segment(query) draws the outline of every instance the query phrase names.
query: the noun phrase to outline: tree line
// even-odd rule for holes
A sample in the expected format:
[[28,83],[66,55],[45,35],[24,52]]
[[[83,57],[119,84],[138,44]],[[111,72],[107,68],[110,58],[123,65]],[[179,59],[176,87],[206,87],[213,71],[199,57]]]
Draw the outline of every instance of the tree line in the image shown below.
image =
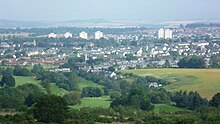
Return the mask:
[[[181,59],[180,60],[177,64],[179,67],[180,68],[208,68],[207,62],[206,61],[203,57],[199,56],[188,56],[184,57]],[[220,55],[218,54],[214,55],[212,55],[210,59],[210,63],[209,61],[210,66],[208,67],[213,68],[220,68]]]

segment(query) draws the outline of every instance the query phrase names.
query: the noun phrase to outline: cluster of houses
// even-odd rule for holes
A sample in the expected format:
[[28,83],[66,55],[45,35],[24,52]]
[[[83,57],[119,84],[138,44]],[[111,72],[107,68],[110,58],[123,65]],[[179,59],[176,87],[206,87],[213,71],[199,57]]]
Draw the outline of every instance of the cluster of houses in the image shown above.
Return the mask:
[[[0,43],[0,61],[2,64],[10,66],[21,65],[25,66],[38,64],[45,65],[61,65],[67,62],[69,58],[73,57],[82,59],[83,61],[75,63],[80,69],[92,73],[97,73],[105,77],[108,77],[116,79],[120,78],[124,78],[123,75],[119,74],[114,71],[109,71],[108,69],[114,66],[115,70],[121,70],[143,68],[159,67],[163,67],[168,60],[170,67],[178,67],[177,64],[182,57],[187,56],[195,55],[204,57],[208,65],[212,55],[220,54],[220,28],[177,28],[172,30],[173,34],[173,40],[158,42],[152,42],[156,40],[159,41],[157,37],[158,29],[138,29],[134,32],[123,33],[119,34],[105,34],[105,37],[102,32],[96,32],[95,39],[99,39],[103,37],[110,40],[111,38],[115,39],[120,45],[116,47],[110,46],[105,48],[101,47],[97,47],[94,42],[89,41],[85,40],[85,42],[49,42],[47,47],[41,47],[37,41],[27,41],[16,43],[9,41],[3,39]],[[49,38],[53,38],[62,37],[69,38],[73,37],[71,33],[68,32],[64,34],[56,34],[52,33],[48,35]],[[125,41],[134,41],[138,44],[140,42],[148,42],[144,45],[124,45],[120,44]],[[62,68],[58,69],[49,69],[48,72],[68,72],[72,71],[68,68]],[[155,88],[162,87],[162,84],[158,84],[157,82],[147,82],[150,88],[154,87]],[[85,37],[88,35],[84,33]]]
[[[212,55],[220,54],[219,53],[220,49],[220,45],[203,41],[202,41],[195,43],[191,42],[181,43],[163,43],[155,45],[147,45],[140,48],[136,47],[131,47],[133,48],[128,47],[108,48],[100,48],[84,51],[86,50],[78,51],[77,56],[80,57],[86,54],[85,62],[86,61],[90,59],[96,60],[96,59],[100,58],[104,59],[103,62],[97,65],[93,65],[94,69],[94,71],[98,71],[103,69],[107,69],[109,67],[113,65],[117,65],[117,68],[121,70],[132,68],[145,68],[151,66],[149,65],[154,65],[157,67],[162,67],[165,63],[167,59],[172,67],[178,67],[177,64],[180,59],[185,56],[193,55],[202,56],[207,60],[207,64]],[[135,58],[131,60],[126,59],[128,54],[130,54]]]
[[[157,39],[157,29],[137,29],[137,30],[133,32],[129,32],[118,34],[105,34],[105,38],[112,38],[120,42],[125,40],[126,41],[145,42],[145,39],[153,42],[150,42],[144,45],[129,45],[131,46],[123,45],[119,45],[118,47],[114,47],[110,46],[105,48],[98,47],[92,42],[72,42],[68,43],[62,42],[49,42],[49,47],[43,47],[39,46],[37,41],[27,41],[16,43],[11,42],[6,40],[0,43],[0,61],[4,61],[4,64],[9,65],[15,65],[17,64],[22,65],[45,64],[55,64],[60,65],[66,62],[68,58],[75,57],[82,58],[85,60],[81,63],[83,69],[86,70],[92,69],[94,72],[98,72],[113,66],[120,70],[123,70],[133,68],[161,67],[163,67],[166,61],[169,61],[171,67],[177,67],[177,63],[182,57],[190,55],[195,55],[202,56],[209,62],[211,56],[214,55],[219,54],[220,46],[218,42],[217,42],[220,37],[220,28],[178,28],[172,29],[173,33],[173,40],[182,40],[177,42],[160,42],[154,43],[153,41]],[[71,33],[67,32],[67,33],[61,35],[64,37],[71,37]],[[53,37],[58,34],[51,33],[47,37]],[[91,64],[90,60],[99,62]],[[102,36],[103,36],[102,32],[96,32]],[[195,42],[196,38],[200,39]],[[186,38],[185,42],[182,38]],[[207,36],[210,40],[207,40]]]

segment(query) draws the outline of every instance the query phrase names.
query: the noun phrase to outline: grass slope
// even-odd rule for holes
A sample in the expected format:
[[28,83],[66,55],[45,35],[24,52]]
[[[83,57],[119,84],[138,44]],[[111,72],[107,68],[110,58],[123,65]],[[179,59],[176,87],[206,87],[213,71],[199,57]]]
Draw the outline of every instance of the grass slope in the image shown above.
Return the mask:
[[97,87],[102,88],[103,86],[95,83],[91,81],[85,79],[81,77],[77,77],[77,82],[79,86],[80,91],[81,90],[85,87]]
[[[42,81],[38,80],[35,80],[35,77],[33,76],[14,76],[16,82],[16,86],[22,85],[25,84],[30,83],[34,84],[38,86],[42,89],[45,90],[41,85],[40,82]],[[100,85],[90,81],[83,79],[85,78],[77,77],[77,81],[79,85],[79,89],[81,90],[85,87],[89,87],[89,86],[102,88],[103,86]],[[55,95],[62,96],[67,93],[68,93],[68,91],[64,89],[59,87],[53,83],[50,84],[51,92],[51,93]],[[0,80],[1,78],[3,76],[0,76]]]
[[[38,86],[42,89],[43,92],[46,92],[46,89],[42,87],[40,83],[42,81],[38,80],[35,80],[35,77],[31,76],[14,76],[16,82],[16,86],[18,86],[23,85],[29,83],[34,84]],[[53,83],[51,83],[50,86],[51,90],[51,94],[57,95],[58,96],[62,96],[66,93],[68,93],[68,91],[64,90],[66,89],[60,88],[56,85]]]
[[36,85],[40,87],[42,87],[40,84],[41,81],[39,80],[35,80],[35,77],[31,76],[14,76],[16,82],[16,86],[23,85],[24,84],[31,83]]
[[139,76],[154,76],[156,77],[166,79],[173,83],[164,87],[170,91],[177,91],[182,90],[193,91],[197,91],[204,97],[210,99],[214,96],[213,95],[220,91],[220,69],[139,69],[135,70],[131,70],[121,71],[124,73],[132,73]]
[[108,96],[102,96],[104,97],[100,97],[90,98],[89,97],[83,98],[81,100],[81,104],[79,105],[70,106],[70,108],[77,109],[79,109],[85,107],[101,107],[106,108],[110,107],[110,103],[112,102]]
[[156,104],[154,105],[155,109],[154,107],[154,112],[163,113],[173,113],[181,111],[190,111],[188,110],[176,107],[171,105],[163,104]]
[[51,94],[59,96],[62,96],[69,92],[69,91],[66,90],[57,86],[55,83],[50,83],[50,86]]

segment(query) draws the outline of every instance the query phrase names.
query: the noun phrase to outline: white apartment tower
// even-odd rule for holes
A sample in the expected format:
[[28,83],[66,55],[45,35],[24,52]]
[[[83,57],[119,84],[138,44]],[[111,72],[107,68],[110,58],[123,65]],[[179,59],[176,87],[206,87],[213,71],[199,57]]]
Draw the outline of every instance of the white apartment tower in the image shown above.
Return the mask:
[[172,39],[173,38],[173,34],[172,30],[168,29],[163,30],[165,29],[159,29],[158,32],[158,39]]
[[72,38],[72,33],[68,32],[67,31],[64,35],[65,38]]
[[168,29],[166,29],[165,32],[165,37],[163,38],[168,39],[172,39],[173,38],[173,34],[172,30]]
[[56,38],[57,36],[57,34],[53,33],[51,33],[47,36],[50,38]]
[[158,30],[158,39],[163,39],[165,36],[164,28],[163,30],[162,28]]
[[104,37],[103,32],[99,31],[95,32],[95,39],[99,39],[103,37]]
[[79,37],[83,39],[88,39],[88,34],[86,32],[82,31],[81,33],[80,31]]

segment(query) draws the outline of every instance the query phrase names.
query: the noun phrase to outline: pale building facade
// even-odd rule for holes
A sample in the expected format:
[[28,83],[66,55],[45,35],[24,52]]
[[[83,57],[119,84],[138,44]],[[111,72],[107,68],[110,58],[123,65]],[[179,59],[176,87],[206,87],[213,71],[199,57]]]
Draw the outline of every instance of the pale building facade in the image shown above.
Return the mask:
[[88,39],[88,34],[87,33],[83,31],[84,32],[80,32],[79,37],[83,39]]
[[99,39],[103,37],[104,37],[103,32],[99,31],[95,32],[95,39]]

